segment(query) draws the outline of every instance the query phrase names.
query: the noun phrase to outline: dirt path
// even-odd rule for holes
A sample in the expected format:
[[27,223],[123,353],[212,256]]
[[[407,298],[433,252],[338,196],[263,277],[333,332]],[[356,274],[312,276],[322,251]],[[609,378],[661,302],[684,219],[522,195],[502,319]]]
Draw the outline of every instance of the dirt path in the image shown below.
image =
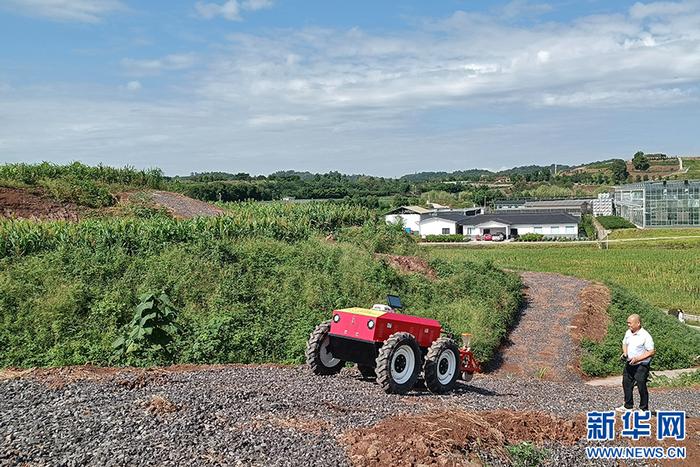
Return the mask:
[[592,283],[581,279],[550,273],[525,272],[521,275],[525,289],[526,304],[515,327],[511,332],[494,365],[496,374],[513,374],[557,381],[581,381],[577,369],[577,347],[572,331],[575,327],[574,322],[583,308],[581,297],[584,289]]

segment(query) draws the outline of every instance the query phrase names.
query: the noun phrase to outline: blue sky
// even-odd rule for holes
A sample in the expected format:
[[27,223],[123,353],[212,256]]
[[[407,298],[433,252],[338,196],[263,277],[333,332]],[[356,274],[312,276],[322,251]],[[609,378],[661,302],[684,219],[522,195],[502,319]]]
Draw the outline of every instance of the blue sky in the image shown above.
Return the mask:
[[413,172],[482,168],[497,169],[525,164],[576,163],[631,155],[638,150],[679,155],[699,155],[700,1],[658,2],[597,1],[497,2],[461,0],[397,2],[380,1],[202,0],[141,1],[125,0],[0,0],[0,160],[5,162],[70,161],[163,168],[170,175],[212,170],[261,174],[290,169],[396,176]]

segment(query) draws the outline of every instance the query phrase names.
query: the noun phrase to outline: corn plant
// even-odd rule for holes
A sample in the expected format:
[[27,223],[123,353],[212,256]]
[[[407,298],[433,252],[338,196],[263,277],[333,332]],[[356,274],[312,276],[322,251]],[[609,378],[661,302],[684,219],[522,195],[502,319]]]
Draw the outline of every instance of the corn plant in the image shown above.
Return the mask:
[[127,328],[127,334],[118,338],[112,344],[117,358],[126,359],[129,364],[145,356],[163,355],[168,361],[172,360],[172,354],[170,348],[176,333],[180,331],[179,325],[175,322],[177,317],[177,310],[166,293],[162,292],[158,295],[151,293],[139,295],[140,304],[136,306],[133,317]]

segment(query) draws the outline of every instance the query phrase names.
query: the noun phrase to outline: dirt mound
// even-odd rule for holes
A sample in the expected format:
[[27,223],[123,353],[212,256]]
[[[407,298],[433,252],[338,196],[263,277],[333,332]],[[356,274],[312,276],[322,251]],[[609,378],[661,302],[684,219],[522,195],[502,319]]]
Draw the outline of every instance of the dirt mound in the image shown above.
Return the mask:
[[157,208],[160,207],[165,208],[174,218],[186,219],[203,216],[216,216],[224,214],[223,210],[209,203],[193,199],[178,193],[163,191],[139,191],[137,192],[128,192],[119,194],[120,203],[127,203],[133,200],[140,203],[145,202]]
[[164,380],[169,374],[180,373],[194,372],[251,366],[275,368],[286,368],[288,365],[276,364],[260,364],[256,365],[238,364],[182,364],[160,367],[141,368],[135,367],[101,367],[88,364],[82,365],[48,368],[9,368],[0,369],[0,380],[11,379],[29,379],[37,381],[53,388],[58,388],[84,380],[92,381],[111,382],[129,389],[144,387],[152,383]]
[[538,444],[549,441],[570,445],[585,436],[585,420],[582,415],[573,420],[560,419],[554,416],[538,412],[515,412],[500,410],[491,412],[441,412],[424,415],[406,415],[387,419],[373,427],[351,431],[342,438],[349,456],[354,466],[408,466],[419,465],[464,466],[483,464],[476,453],[486,453],[491,458],[499,459],[505,463],[511,462],[504,446],[531,440]]
[[46,195],[38,188],[28,189],[24,189],[4,187],[0,187],[0,217],[42,220],[58,220],[77,221],[90,209],[70,203],[66,203],[60,202],[51,198]]
[[403,273],[417,273],[422,274],[432,280],[437,280],[437,273],[430,267],[425,259],[415,256],[405,256],[385,254],[376,254],[375,256],[386,260],[388,264]]

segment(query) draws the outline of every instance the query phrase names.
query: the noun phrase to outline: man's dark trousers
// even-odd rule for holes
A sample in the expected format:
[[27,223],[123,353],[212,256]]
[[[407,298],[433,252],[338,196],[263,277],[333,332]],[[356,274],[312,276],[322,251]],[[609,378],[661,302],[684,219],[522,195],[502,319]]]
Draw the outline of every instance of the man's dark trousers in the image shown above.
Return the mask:
[[639,408],[644,411],[648,411],[648,399],[647,380],[649,372],[649,366],[643,364],[631,365],[627,362],[623,375],[623,387],[625,399],[624,407],[628,409],[634,409],[633,398],[633,388],[636,381],[639,390],[640,398],[640,403]]

